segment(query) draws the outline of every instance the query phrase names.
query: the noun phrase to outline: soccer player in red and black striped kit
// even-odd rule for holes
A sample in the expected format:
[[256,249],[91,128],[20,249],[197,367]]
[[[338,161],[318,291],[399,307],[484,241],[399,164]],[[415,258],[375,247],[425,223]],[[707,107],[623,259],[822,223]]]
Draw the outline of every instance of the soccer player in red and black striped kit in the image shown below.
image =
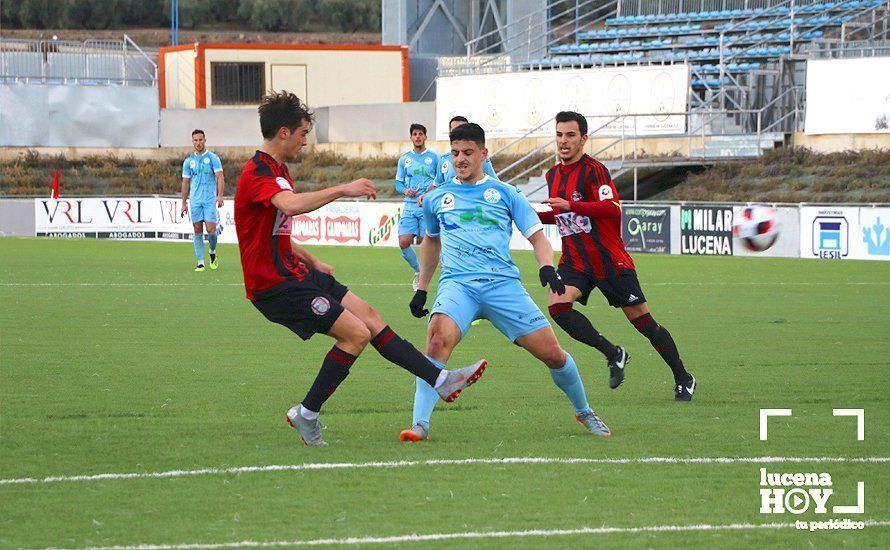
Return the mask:
[[546,173],[550,197],[542,202],[550,206],[553,210],[539,213],[542,223],[556,224],[562,237],[562,254],[557,271],[566,286],[566,294],[560,295],[550,292],[549,311],[554,321],[573,338],[598,350],[607,358],[610,374],[609,386],[616,389],[624,380],[624,369],[629,357],[624,349],[611,343],[596,330],[584,315],[573,309],[573,302],[577,301],[586,305],[590,292],[597,287],[611,306],[621,308],[634,327],[646,337],[672,370],[675,383],[675,400],[690,401],[696,386],[695,378],[685,368],[670,332],[653,319],[638,281],[633,260],[626,250],[621,235],[621,210],[617,190],[606,167],[582,151],[588,137],[588,125],[585,117],[577,112],[566,111],[556,114],[556,143],[560,162]]
[[464,388],[475,382],[485,369],[485,360],[458,370],[441,370],[411,344],[394,333],[375,310],[334,278],[332,267],[318,260],[291,239],[292,216],[312,211],[341,197],[376,196],[375,184],[364,178],[349,183],[309,193],[295,193],[286,162],[293,161],[306,143],[313,115],[295,94],[281,92],[264,97],[258,109],[263,142],[252,159],[245,164],[235,195],[235,220],[247,297],[266,318],[289,329],[304,340],[319,332],[337,341],[324,359],[319,373],[302,402],[288,410],[286,416],[288,423],[299,431],[301,439],[308,445],[325,445],[318,416],[322,405],[345,379],[358,356],[369,342],[384,358],[431,384],[446,402],[453,401]]

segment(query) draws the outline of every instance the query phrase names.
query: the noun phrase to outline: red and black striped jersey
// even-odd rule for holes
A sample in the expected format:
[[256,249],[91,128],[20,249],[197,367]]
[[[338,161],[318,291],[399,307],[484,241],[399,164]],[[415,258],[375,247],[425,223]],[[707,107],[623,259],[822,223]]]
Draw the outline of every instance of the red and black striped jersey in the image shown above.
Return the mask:
[[591,275],[596,278],[608,278],[617,276],[620,272],[635,269],[633,260],[626,250],[621,235],[621,214],[620,201],[616,187],[607,168],[601,163],[584,153],[579,161],[571,164],[558,164],[550,169],[546,175],[550,198],[559,197],[569,201],[569,212],[546,211],[538,214],[542,222],[556,224],[562,237],[562,254],[559,264]]
[[235,220],[247,299],[254,300],[259,294],[282,285],[304,280],[310,269],[293,254],[291,243],[292,217],[285,215],[272,204],[271,199],[280,192],[294,192],[293,183],[286,165],[280,164],[271,156],[258,150],[253,158],[245,164],[236,190],[235,201]]

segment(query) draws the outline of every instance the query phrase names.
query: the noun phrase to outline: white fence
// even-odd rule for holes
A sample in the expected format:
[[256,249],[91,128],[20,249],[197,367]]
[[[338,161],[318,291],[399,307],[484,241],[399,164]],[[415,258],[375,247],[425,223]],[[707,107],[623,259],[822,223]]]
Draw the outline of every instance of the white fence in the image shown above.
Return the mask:
[[[776,207],[782,228],[778,241],[768,251],[756,253],[747,250],[732,236],[732,222],[745,205],[712,203],[688,204],[630,203],[623,206],[623,237],[630,252],[662,253],[692,255],[718,255],[784,257],[819,259],[847,259],[890,260],[890,205],[861,206],[845,205],[826,206],[792,205]],[[34,235],[63,238],[158,239],[190,239],[192,230],[188,219],[179,219],[179,199],[174,197],[124,197],[120,198],[79,198],[58,200],[34,199]],[[397,226],[404,202],[353,202],[339,201],[313,212],[295,217],[292,236],[301,244],[349,246],[397,246]],[[220,210],[221,242],[236,243],[233,201],[227,200]],[[510,248],[529,250],[531,245],[515,230]],[[555,226],[546,226],[546,233],[556,249],[561,246]]]

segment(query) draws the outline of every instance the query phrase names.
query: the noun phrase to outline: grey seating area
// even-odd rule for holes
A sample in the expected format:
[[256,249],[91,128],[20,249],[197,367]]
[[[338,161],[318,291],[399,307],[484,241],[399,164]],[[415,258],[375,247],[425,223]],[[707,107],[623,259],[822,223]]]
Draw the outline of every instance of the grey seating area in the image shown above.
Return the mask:
[[[765,7],[688,10],[697,4],[687,3],[683,11],[665,11],[667,3],[620,3],[616,11],[625,11],[629,8],[650,9],[656,4],[659,12],[610,16],[591,22],[589,29],[582,23],[577,31],[551,41],[546,55],[519,63],[520,68],[531,69],[576,68],[609,65],[689,63],[692,68],[694,90],[723,86],[735,75],[770,70],[781,59],[801,51],[814,41],[834,42],[862,38],[855,35],[860,29],[887,34],[890,3],[886,0],[847,0],[836,2],[783,2]],[[704,0],[696,7],[707,7]]]

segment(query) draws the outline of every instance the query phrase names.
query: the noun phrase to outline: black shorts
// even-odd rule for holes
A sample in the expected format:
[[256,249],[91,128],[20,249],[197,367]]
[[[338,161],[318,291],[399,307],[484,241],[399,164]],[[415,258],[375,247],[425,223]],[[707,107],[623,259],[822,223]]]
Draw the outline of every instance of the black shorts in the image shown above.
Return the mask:
[[620,270],[618,277],[602,278],[596,278],[591,274],[580,272],[564,265],[559,267],[558,272],[565,285],[578,288],[582,294],[578,301],[585,305],[593,288],[598,288],[612,307],[621,308],[645,303],[646,299],[642,291],[635,270]]
[[308,340],[314,334],[319,333],[326,334],[344,310],[341,301],[348,291],[347,287],[341,284],[331,275],[312,269],[306,279],[302,281],[290,280],[279,286],[264,292],[252,303],[268,320],[286,327],[295,333],[304,340]]

